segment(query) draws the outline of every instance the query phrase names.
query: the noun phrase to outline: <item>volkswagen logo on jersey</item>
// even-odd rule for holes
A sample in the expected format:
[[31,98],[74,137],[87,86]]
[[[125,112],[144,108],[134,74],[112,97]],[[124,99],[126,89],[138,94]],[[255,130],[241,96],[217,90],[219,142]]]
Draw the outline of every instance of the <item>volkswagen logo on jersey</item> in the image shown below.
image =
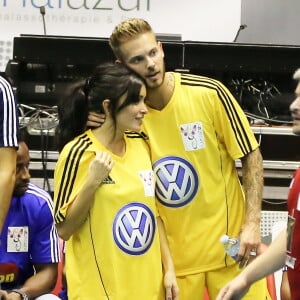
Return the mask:
[[191,201],[194,197],[197,192],[199,184],[199,181],[197,173],[192,165],[186,160],[180,157],[170,156],[160,159],[154,163],[153,168],[156,178],[156,195],[159,201],[164,205],[170,207],[180,207],[185,205]]
[[152,243],[154,236],[156,227],[155,218],[154,214],[149,207],[141,203],[134,202],[126,205],[120,209],[115,218],[113,225],[113,231],[114,239],[119,248],[125,252],[131,255],[140,255],[144,253],[148,250]]

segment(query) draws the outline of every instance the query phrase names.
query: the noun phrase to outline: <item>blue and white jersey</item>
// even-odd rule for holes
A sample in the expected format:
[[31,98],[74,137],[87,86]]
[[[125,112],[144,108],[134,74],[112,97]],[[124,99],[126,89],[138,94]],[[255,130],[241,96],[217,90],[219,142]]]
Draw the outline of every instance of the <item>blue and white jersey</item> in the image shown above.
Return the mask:
[[0,253],[0,276],[1,286],[3,290],[15,288],[22,286],[25,281],[34,274],[33,264],[56,263],[60,262],[60,248],[58,235],[54,224],[53,213],[53,203],[51,198],[47,192],[32,184],[29,184],[28,189],[21,197],[13,197],[11,203],[1,236]]
[[13,91],[11,86],[7,80],[0,76],[0,147],[18,147],[17,137],[18,129],[18,114],[17,105],[14,96]]

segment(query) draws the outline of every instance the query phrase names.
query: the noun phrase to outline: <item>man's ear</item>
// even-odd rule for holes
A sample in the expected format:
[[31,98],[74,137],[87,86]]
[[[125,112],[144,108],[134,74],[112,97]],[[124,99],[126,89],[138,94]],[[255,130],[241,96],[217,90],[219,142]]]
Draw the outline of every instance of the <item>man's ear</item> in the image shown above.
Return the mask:
[[122,64],[121,60],[120,59],[116,59],[115,62],[117,64]]
[[162,43],[159,41],[157,43],[159,48],[162,53],[162,57],[164,58],[164,52]]

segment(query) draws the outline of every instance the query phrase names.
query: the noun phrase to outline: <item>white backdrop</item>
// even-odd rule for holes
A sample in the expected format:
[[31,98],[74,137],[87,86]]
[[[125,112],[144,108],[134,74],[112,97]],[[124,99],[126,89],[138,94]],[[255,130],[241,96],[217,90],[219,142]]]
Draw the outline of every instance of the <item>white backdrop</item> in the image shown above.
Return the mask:
[[124,19],[131,17],[140,17],[149,21],[155,32],[165,34],[180,34],[183,40],[229,42],[233,40],[240,25],[241,11],[241,0],[0,0],[0,70],[2,71],[6,64],[7,59],[12,57],[12,45],[13,37],[22,34],[44,34],[42,18],[39,7],[45,6],[46,35],[80,36],[95,37],[108,37],[115,25]]

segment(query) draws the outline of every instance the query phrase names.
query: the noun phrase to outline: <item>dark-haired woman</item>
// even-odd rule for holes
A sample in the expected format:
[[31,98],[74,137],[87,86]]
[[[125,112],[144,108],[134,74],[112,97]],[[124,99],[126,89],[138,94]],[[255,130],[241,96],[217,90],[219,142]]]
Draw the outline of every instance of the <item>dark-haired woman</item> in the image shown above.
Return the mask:
[[[59,110],[60,122],[58,132],[62,148],[55,171],[55,218],[59,235],[66,241],[66,275],[68,287],[68,299],[89,300],[93,299],[128,300],[140,300],[177,299],[178,292],[173,265],[163,231],[163,226],[156,210],[154,194],[154,179],[146,137],[139,133],[143,119],[147,111],[144,101],[146,94],[146,89],[142,80],[123,66],[116,64],[105,64],[97,67],[92,77],[86,81],[73,86],[68,96],[61,104]],[[105,113],[106,118],[102,126],[92,130],[84,130],[89,110]]]

